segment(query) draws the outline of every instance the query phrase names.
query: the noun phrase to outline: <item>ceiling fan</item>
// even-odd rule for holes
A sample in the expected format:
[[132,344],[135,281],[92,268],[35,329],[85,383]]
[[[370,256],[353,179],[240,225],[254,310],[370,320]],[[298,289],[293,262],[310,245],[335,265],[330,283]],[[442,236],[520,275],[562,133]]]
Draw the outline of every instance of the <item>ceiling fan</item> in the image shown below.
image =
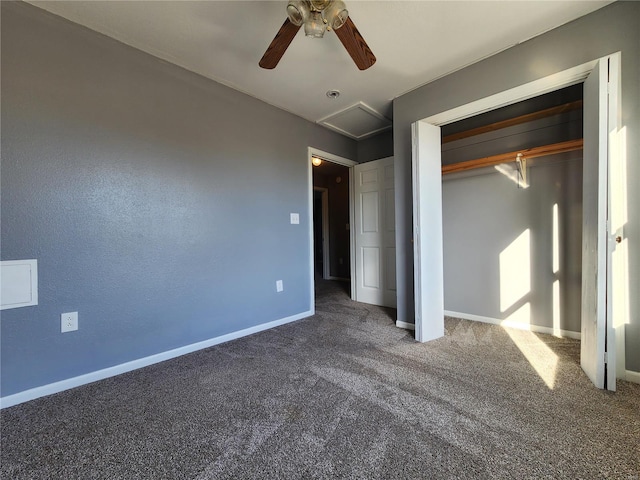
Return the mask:
[[364,71],[376,62],[376,58],[349,16],[343,0],[289,0],[287,7],[287,18],[267,49],[259,63],[260,67],[267,69],[275,68],[300,28],[303,24],[306,36],[318,38],[323,37],[325,31],[333,29],[343,45],[359,69]]

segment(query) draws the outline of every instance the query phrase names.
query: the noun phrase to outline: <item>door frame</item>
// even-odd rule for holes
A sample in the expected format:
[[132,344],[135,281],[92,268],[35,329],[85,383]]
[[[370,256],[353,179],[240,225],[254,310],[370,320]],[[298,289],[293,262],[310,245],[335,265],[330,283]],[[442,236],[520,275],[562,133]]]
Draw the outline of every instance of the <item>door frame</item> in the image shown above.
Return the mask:
[[[322,248],[323,254],[323,279],[330,279],[330,266],[329,229],[328,204],[328,188],[324,187],[317,187],[313,186],[313,192],[321,192],[322,216],[322,232],[323,244]],[[314,265],[314,273],[315,271],[315,263]]]
[[310,311],[315,314],[315,306],[314,243],[313,218],[313,194],[314,190],[313,181],[313,172],[312,157],[318,157],[326,161],[348,167],[349,175],[349,214],[350,236],[350,261],[351,283],[351,299],[355,300],[354,295],[355,287],[355,248],[353,230],[351,227],[354,216],[353,175],[353,167],[359,163],[347,158],[309,146],[307,157],[308,180],[309,216],[309,254],[310,276]]
[[419,342],[426,342],[444,336],[444,273],[443,234],[441,152],[442,148],[440,127],[426,122],[415,122],[412,126],[412,176],[413,198],[413,235],[412,239],[414,256],[414,319],[415,339]]
[[[518,86],[439,113],[417,121],[412,124],[412,129],[417,130],[418,124],[424,123],[439,127],[445,125],[540,95],[583,82],[592,71],[600,60],[611,60],[612,70],[610,80],[611,84],[610,95],[617,99],[616,105],[621,105],[620,80],[621,82],[620,65],[621,52],[617,52]],[[624,343],[625,326],[629,319],[618,320],[617,329],[612,318],[607,323],[607,341],[610,348],[615,346],[615,357],[609,362],[614,364],[615,375],[621,379],[625,379],[625,357],[624,348],[620,348]],[[432,320],[431,326],[427,323],[429,318],[420,318],[421,326],[416,325],[416,330],[421,329],[425,331],[433,328],[433,322],[442,322],[442,329],[444,325],[444,317]],[[414,257],[414,267],[415,275],[421,275],[423,265],[419,261],[420,257]],[[419,192],[414,184],[413,199],[414,206],[419,200]],[[609,120],[616,122],[618,129],[621,125],[619,120],[620,110],[613,112],[617,117]],[[420,299],[414,298],[416,309],[420,304]],[[615,327],[615,340],[610,334]],[[627,188],[623,185],[616,185],[616,188]],[[610,233],[607,244],[611,242]],[[609,247],[602,249],[605,253]],[[611,303],[610,295],[607,304]],[[441,203],[437,208],[442,209]],[[441,232],[442,225],[438,228]]]

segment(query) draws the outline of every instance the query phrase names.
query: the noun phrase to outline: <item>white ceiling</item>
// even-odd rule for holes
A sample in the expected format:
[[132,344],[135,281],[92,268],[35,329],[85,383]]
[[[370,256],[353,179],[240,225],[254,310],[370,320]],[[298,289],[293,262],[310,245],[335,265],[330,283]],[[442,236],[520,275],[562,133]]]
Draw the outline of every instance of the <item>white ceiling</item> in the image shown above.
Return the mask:
[[[229,86],[314,122],[318,122],[361,102],[383,116],[391,119],[393,98],[442,76],[593,11],[611,2],[591,0],[502,1],[370,1],[346,0],[350,16],[377,58],[376,65],[365,71],[359,71],[333,32],[327,32],[323,39],[306,38],[301,29],[275,70],[264,70],[258,66],[259,60],[285,19],[286,1],[236,1],[34,1],[30,3],[192,71]],[[342,93],[336,100],[326,97],[327,90],[338,90]],[[366,138],[361,129],[357,132],[340,132],[356,138]]]

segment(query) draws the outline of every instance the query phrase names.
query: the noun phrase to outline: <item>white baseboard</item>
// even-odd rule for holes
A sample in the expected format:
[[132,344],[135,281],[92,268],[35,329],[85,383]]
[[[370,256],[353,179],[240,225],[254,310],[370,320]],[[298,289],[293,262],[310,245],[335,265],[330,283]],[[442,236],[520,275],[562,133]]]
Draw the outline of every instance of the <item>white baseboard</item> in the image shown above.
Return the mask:
[[625,370],[625,380],[631,382],[640,384],[640,372],[633,371],[629,370]]
[[308,317],[313,315],[313,309],[305,312],[252,327],[181,347],[89,373],[27,390],[0,398],[0,409],[6,408],[38,398],[101,380],[177,357],[203,349],[266,330]]
[[514,321],[502,320],[494,318],[445,310],[444,313],[447,316],[497,325],[501,326],[540,333],[548,334],[556,336],[576,339],[580,339],[582,333],[558,329],[556,330],[552,328],[534,325],[526,324]]
[[396,320],[396,325],[397,327],[409,330],[415,330],[415,325],[414,323],[410,323],[398,320]]

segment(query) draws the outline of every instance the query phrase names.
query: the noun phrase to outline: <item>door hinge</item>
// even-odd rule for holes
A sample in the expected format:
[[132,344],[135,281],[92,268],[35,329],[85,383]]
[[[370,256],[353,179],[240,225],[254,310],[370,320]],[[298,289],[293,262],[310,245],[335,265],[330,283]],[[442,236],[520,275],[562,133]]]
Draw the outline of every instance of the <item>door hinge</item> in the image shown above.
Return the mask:
[[608,364],[608,353],[606,352],[604,352],[604,363],[607,364]]

